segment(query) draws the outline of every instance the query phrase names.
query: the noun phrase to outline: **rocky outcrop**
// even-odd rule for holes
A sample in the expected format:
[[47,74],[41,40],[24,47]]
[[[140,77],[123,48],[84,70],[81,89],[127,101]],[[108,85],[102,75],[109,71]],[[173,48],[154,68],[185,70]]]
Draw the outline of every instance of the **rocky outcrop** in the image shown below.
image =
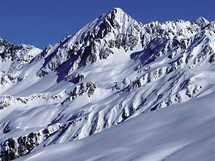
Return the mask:
[[85,93],[87,93],[87,96],[90,97],[93,95],[96,89],[96,85],[95,84],[91,82],[89,82],[83,83],[85,82],[81,83],[75,86],[72,90],[67,90],[66,92],[68,96],[69,94],[69,97],[73,99],[77,97],[77,96],[81,96]]

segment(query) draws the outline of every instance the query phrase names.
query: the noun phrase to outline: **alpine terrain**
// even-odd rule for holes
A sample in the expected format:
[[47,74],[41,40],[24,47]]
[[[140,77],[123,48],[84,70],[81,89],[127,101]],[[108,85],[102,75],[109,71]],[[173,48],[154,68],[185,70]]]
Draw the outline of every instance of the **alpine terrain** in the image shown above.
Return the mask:
[[143,24],[136,21],[119,8],[114,9],[91,22],[73,35],[68,36],[54,45],[49,45],[43,50],[30,45],[15,45],[0,38],[0,160],[5,161],[15,160],[38,161],[80,161],[84,160],[93,161],[109,160],[126,161],[134,160],[147,161],[210,161],[215,160],[215,33],[215,21],[210,22],[202,17],[193,22],[181,20]]

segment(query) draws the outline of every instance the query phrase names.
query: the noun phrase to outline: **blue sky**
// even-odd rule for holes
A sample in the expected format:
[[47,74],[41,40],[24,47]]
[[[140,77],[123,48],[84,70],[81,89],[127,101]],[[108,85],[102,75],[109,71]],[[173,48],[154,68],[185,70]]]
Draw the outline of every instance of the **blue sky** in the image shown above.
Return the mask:
[[93,20],[104,13],[109,12],[114,7],[119,7],[121,8],[132,17],[141,22],[146,23],[157,20],[162,21],[180,19],[190,20],[193,21],[199,17],[202,16],[211,21],[215,19],[215,0],[146,0],[74,0],[0,0],[0,37],[16,44],[25,43],[34,45],[40,48],[44,48],[49,44],[53,44],[61,40],[66,36],[74,33],[89,22]]

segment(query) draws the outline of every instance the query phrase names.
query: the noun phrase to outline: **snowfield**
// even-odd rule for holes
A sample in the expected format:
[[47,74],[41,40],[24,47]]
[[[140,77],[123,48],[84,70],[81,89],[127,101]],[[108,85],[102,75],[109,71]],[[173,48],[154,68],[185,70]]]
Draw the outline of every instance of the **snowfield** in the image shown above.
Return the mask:
[[54,144],[39,150],[35,150],[28,155],[16,160],[19,161],[57,161],[61,160],[66,161],[75,161],[79,160],[86,161],[110,161],[114,160],[121,161],[180,161],[211,161],[215,160],[215,100],[215,93],[180,104],[169,106],[168,108],[162,109],[136,117],[128,121],[122,123],[112,128],[80,140],[68,143]]

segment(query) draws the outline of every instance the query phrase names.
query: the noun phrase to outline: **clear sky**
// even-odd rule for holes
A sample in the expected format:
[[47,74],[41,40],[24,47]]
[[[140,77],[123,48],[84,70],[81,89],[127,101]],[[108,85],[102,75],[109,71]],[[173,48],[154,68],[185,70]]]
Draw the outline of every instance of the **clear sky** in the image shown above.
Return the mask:
[[180,19],[190,20],[193,21],[199,17],[202,16],[210,21],[215,20],[215,0],[0,0],[0,37],[8,40],[13,43],[18,44],[24,43],[31,44],[43,49],[49,44],[53,44],[61,40],[66,36],[74,33],[89,22],[103,14],[110,11],[114,7],[119,7],[121,8],[132,17],[141,22],[146,23],[157,20],[162,21]]

